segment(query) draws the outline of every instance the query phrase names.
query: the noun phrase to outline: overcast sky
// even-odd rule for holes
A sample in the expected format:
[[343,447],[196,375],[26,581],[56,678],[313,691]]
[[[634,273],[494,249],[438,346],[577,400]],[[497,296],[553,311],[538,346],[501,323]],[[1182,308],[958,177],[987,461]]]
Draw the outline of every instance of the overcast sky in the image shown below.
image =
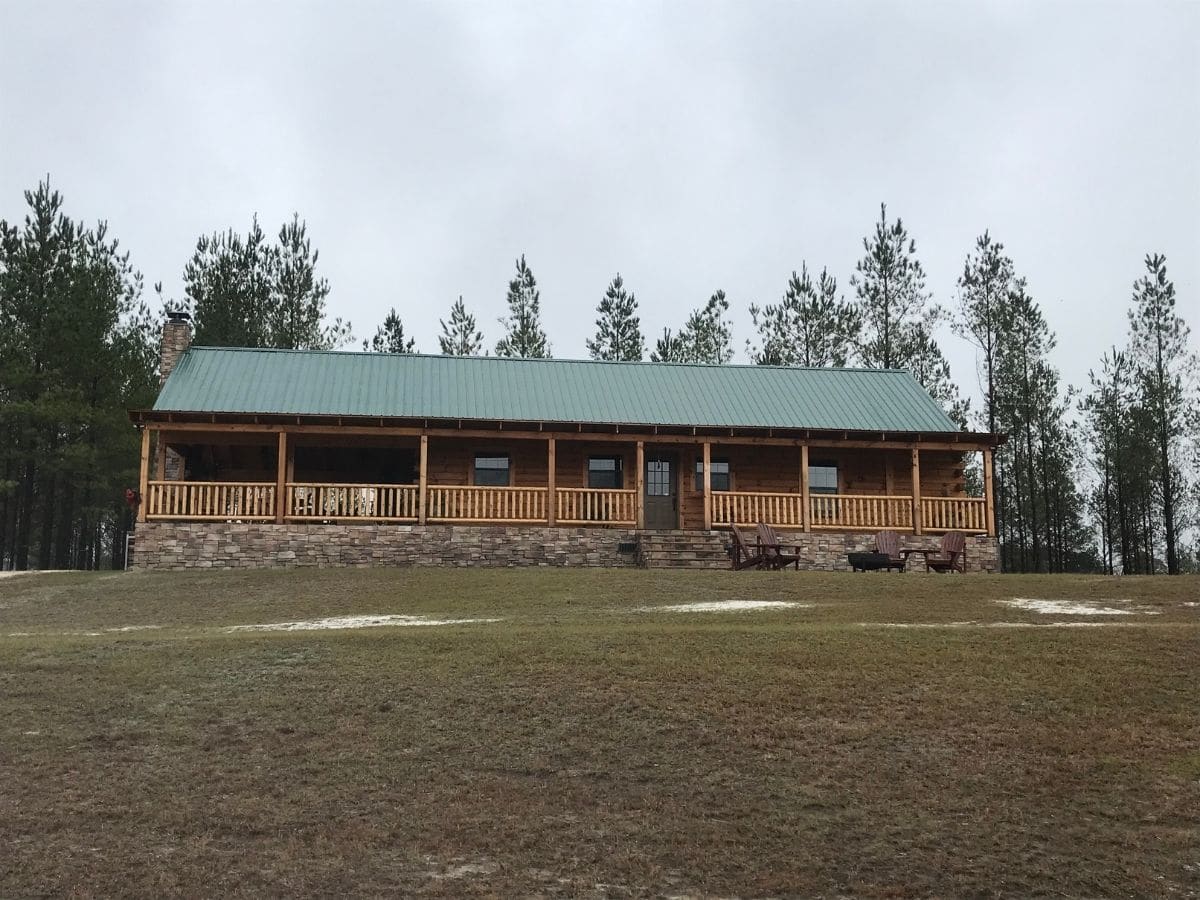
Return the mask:
[[[883,201],[910,226],[935,299],[952,306],[963,259],[985,227],[1005,244],[1060,337],[1059,365],[1078,384],[1106,347],[1124,340],[1131,287],[1147,250],[1165,252],[1184,313],[1200,334],[1200,2],[628,3],[207,3],[5,3],[0,14],[0,218],[23,215],[21,192],[49,172],[75,219],[106,219],[147,279],[180,296],[182,269],[201,233],[248,226],[254,212],[272,233],[295,209],[306,219],[332,287],[331,308],[367,337],[393,304],[423,351],[436,352],[437,321],[460,293],[494,347],[514,258],[524,252],[541,286],[544,320],[557,357],[582,357],[603,289],[618,269],[638,298],[648,342],[721,287],[732,301],[739,361],[751,329],[746,306],[778,299],[793,268],[829,268],[845,286]],[[972,349],[947,331],[942,340],[962,389],[978,394]]]

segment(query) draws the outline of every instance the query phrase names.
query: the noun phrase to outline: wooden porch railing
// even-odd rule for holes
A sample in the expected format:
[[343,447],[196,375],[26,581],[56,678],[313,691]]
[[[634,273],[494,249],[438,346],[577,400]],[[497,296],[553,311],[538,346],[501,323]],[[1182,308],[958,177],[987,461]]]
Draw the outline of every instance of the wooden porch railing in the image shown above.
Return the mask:
[[275,515],[275,485],[271,483],[243,482],[210,482],[148,481],[145,499],[147,519],[186,519],[204,521],[220,521],[232,519],[253,520],[273,519]]
[[[377,521],[410,522],[419,520],[420,494],[418,485],[287,483],[283,518],[289,521]],[[276,487],[274,483],[149,481],[144,499],[146,518],[203,521],[275,519]],[[426,521],[544,523],[548,521],[549,488],[542,487],[512,487],[428,485]],[[812,494],[809,499],[809,527],[820,530],[913,529],[911,496]],[[801,494],[791,493],[713,491],[711,496],[714,526],[763,522],[779,527],[798,529],[804,526]],[[633,526],[637,516],[637,491],[630,489],[559,488],[554,491],[555,521],[562,524],[607,524]],[[987,504],[983,498],[923,497],[920,501],[922,529],[927,532],[961,531],[987,533]]]
[[417,485],[340,484],[288,483],[287,488],[287,503],[285,507],[285,517],[293,521],[347,521],[362,520],[403,522],[418,520],[419,494]]
[[556,522],[563,524],[591,524],[596,523],[630,525],[636,524],[636,505],[637,491],[629,489],[557,488],[556,493]]
[[547,518],[547,487],[448,486],[428,485],[427,490],[427,521],[494,522],[545,522]]
[[[912,497],[889,495],[812,494],[809,499],[811,528],[825,530],[870,530],[891,529],[912,530]],[[713,524],[717,526],[763,522],[778,527],[803,528],[801,495],[796,493],[734,492],[713,491]],[[922,529],[928,532],[957,530],[985,533],[987,529],[986,502],[981,498],[921,498]]]
[[739,492],[713,491],[713,525],[750,524],[761,522],[782,527],[802,527],[802,498],[800,494],[785,493]]
[[812,494],[810,498],[811,524],[814,529],[867,530],[900,528],[912,529],[912,498],[907,496],[824,494]]
[[921,517],[923,528],[928,531],[952,531],[986,532],[988,528],[986,502],[985,498],[937,498],[927,497],[921,499]]

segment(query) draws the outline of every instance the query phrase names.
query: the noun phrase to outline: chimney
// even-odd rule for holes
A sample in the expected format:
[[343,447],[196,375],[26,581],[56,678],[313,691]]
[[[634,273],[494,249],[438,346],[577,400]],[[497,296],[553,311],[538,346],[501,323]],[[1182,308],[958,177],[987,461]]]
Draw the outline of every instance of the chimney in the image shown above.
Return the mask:
[[167,319],[163,327],[160,354],[160,387],[164,384],[181,356],[191,344],[192,334],[190,315],[185,310],[167,311]]

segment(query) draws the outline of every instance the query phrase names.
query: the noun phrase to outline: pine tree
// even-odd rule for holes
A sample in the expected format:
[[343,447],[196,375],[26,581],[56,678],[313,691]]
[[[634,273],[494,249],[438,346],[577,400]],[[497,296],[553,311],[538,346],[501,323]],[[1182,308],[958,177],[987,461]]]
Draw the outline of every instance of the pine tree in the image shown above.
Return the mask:
[[1091,390],[1082,403],[1093,465],[1099,481],[1091,496],[1092,513],[1100,527],[1103,555],[1107,571],[1128,574],[1152,574],[1155,570],[1155,543],[1158,529],[1152,517],[1156,479],[1157,458],[1152,417],[1143,406],[1137,370],[1129,353],[1114,348],[1102,358],[1100,372],[1090,372]]
[[672,333],[670,329],[664,328],[662,336],[656,342],[655,348],[650,355],[651,362],[685,362],[685,348],[678,335]]
[[184,267],[185,300],[193,316],[196,344],[210,346],[269,347],[271,338],[271,299],[275,265],[271,249],[255,215],[245,240],[232,230],[199,237],[193,258]]
[[1084,500],[1077,487],[1078,475],[1073,464],[1081,455],[1079,442],[1068,416],[1074,402],[1072,390],[1063,388],[1058,370],[1049,362],[1057,342],[1023,278],[1015,278],[1001,309],[1002,314],[998,322],[994,377],[994,426],[1010,438],[997,454],[1006,476],[1006,490],[998,494],[1000,533],[1005,569],[1050,572],[1092,567],[1095,561],[1090,540],[1083,524]]
[[441,353],[446,355],[465,356],[479,355],[483,342],[482,332],[478,330],[475,317],[466,311],[461,294],[458,299],[452,306],[449,321],[438,320],[443,333],[438,337]]
[[312,249],[305,222],[295,213],[291,222],[280,227],[278,246],[272,250],[273,288],[269,311],[269,344],[273,347],[288,349],[332,349],[350,341],[350,327],[339,318],[327,326],[323,324],[326,302],[330,289],[327,279],[315,275],[319,252]]
[[90,228],[66,216],[62,196],[45,182],[24,194],[28,210],[21,227],[0,220],[0,568],[94,567],[118,562],[123,534],[131,522],[119,498],[121,489],[136,482],[136,433],[128,427],[127,408],[149,406],[154,397],[152,320],[140,297],[143,282],[102,222]]
[[547,358],[551,356],[549,342],[540,322],[540,295],[537,289],[535,278],[523,255],[516,261],[516,276],[509,284],[507,296],[509,315],[499,321],[506,330],[505,336],[497,343],[496,352],[498,356],[532,358]]
[[[1007,319],[1007,306],[1015,278],[1013,262],[1003,252],[1003,245],[992,240],[986,230],[976,241],[976,256],[967,256],[962,274],[958,280],[960,304],[955,325],[955,332],[974,344],[981,354],[979,365],[984,394],[983,422],[989,434],[997,431],[998,384],[996,371],[1003,337],[1002,330]],[[1002,449],[995,456],[996,526],[999,534],[1005,533],[1004,515],[1008,509],[1005,502],[1007,453]]]
[[416,353],[415,340],[405,335],[404,328],[395,308],[391,308],[383,323],[378,327],[374,336],[369,342],[364,340],[363,345],[364,351],[404,354]]
[[637,312],[638,304],[634,294],[626,291],[621,276],[618,272],[609,285],[597,309],[600,317],[596,320],[597,330],[596,337],[585,342],[591,359],[611,361],[639,361],[643,359],[645,345]]
[[764,309],[752,304],[749,309],[752,321],[759,334],[759,346],[748,346],[752,361],[761,365],[802,366],[819,367],[848,365],[860,326],[857,309],[837,297],[837,280],[824,269],[815,284],[803,261],[800,273],[793,271],[784,296],[779,304],[767,304]]
[[717,290],[705,305],[693,311],[682,329],[674,335],[666,328],[650,358],[654,361],[711,364],[724,364],[730,361],[733,354],[731,329],[726,318],[729,308],[724,290]]
[[988,432],[996,432],[996,378],[995,373],[1007,303],[1016,277],[1012,260],[1004,254],[1004,245],[993,241],[986,230],[976,241],[976,256],[967,256],[963,272],[958,281],[960,293],[960,307],[954,330],[978,348],[982,355],[981,365],[984,390],[984,416]]
[[968,406],[951,380],[949,367],[932,333],[945,314],[931,299],[925,287],[925,273],[916,255],[915,244],[899,218],[889,224],[885,204],[881,204],[881,215],[873,236],[862,239],[865,255],[857,264],[851,283],[856,290],[858,312],[862,322],[857,348],[858,357],[866,367],[909,370],[960,425],[965,427]]
[[1177,503],[1184,479],[1176,449],[1183,433],[1189,398],[1185,389],[1185,374],[1194,367],[1196,361],[1188,349],[1189,327],[1176,313],[1175,287],[1167,276],[1165,257],[1160,254],[1148,255],[1144,259],[1147,274],[1134,283],[1134,309],[1129,312],[1132,357],[1137,368],[1143,405],[1152,424],[1167,569],[1169,574],[1179,574]]
[[278,244],[270,244],[254,216],[250,230],[244,238],[232,230],[198,238],[196,250],[184,270],[185,305],[193,314],[197,345],[263,347],[290,349],[332,349],[343,345],[352,339],[350,323],[337,319],[324,325],[328,281],[315,275],[318,253],[312,249],[306,225],[297,215],[280,229]]
[[729,303],[723,290],[719,289],[710,298],[706,305],[692,313],[681,334],[690,362],[709,364],[726,364],[733,358],[733,343],[731,329],[726,317],[729,309]]

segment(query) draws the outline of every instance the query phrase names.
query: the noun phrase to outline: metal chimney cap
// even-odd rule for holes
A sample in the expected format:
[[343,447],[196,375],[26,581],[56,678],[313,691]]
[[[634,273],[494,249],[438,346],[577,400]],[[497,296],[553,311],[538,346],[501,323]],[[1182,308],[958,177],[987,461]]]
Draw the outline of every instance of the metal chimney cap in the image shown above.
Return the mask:
[[186,324],[190,322],[191,316],[186,310],[168,310],[166,314],[168,322],[172,324]]

